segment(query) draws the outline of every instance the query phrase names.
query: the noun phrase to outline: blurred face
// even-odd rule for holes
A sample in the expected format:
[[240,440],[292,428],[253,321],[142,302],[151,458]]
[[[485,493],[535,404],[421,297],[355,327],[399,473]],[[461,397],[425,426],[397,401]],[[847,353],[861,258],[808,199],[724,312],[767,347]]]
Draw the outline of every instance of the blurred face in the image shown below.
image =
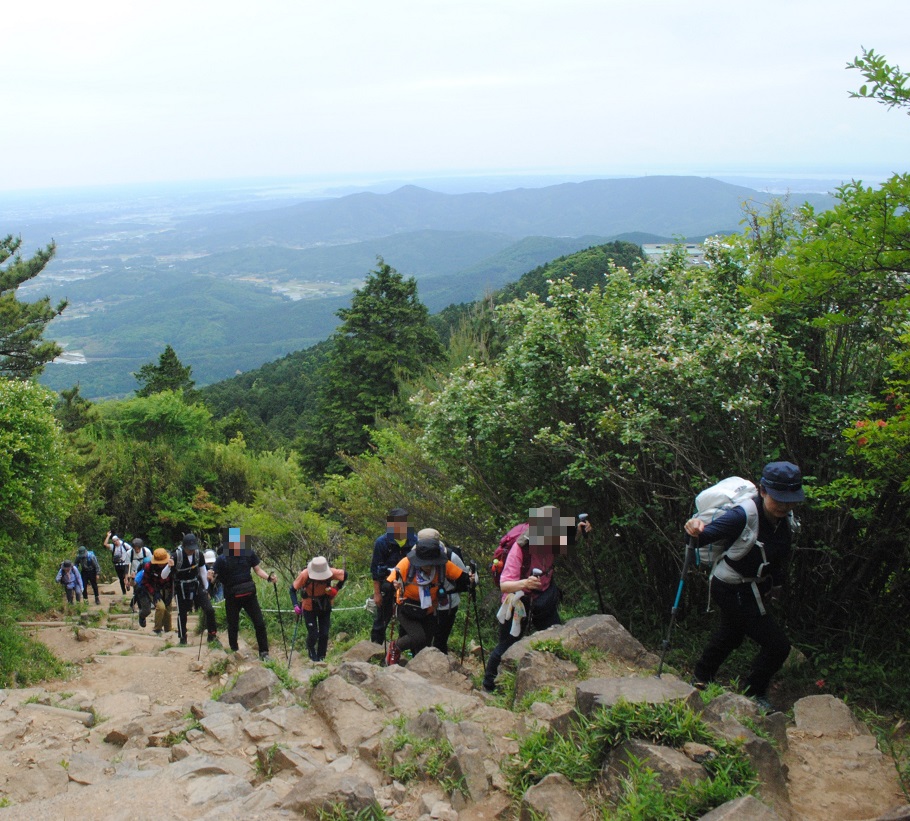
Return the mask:
[[408,529],[408,523],[407,519],[402,521],[391,521],[387,522],[387,531],[392,534],[393,538],[398,539],[404,539],[407,537]]
[[800,503],[796,502],[782,502],[775,500],[764,488],[760,488],[765,512],[770,518],[777,520],[785,518],[789,513],[797,507]]

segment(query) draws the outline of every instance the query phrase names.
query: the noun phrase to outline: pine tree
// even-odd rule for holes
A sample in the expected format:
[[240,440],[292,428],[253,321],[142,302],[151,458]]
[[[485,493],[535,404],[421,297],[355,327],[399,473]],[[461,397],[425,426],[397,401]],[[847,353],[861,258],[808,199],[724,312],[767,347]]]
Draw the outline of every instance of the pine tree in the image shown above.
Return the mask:
[[47,297],[31,303],[22,302],[17,299],[15,292],[20,285],[38,275],[52,258],[56,248],[53,243],[38,251],[30,259],[23,259],[20,254],[22,240],[9,235],[0,240],[0,375],[17,378],[27,378],[40,374],[46,364],[62,353],[62,348],[54,342],[42,339],[42,335],[48,323],[63,311],[67,303],[63,300],[54,308]]
[[168,390],[176,392],[182,392],[189,401],[195,384],[191,377],[192,366],[183,366],[174,350],[168,343],[160,356],[157,365],[150,363],[145,364],[133,375],[140,384],[140,388],[136,390],[136,397],[146,397]]
[[430,324],[428,309],[418,299],[415,278],[406,279],[380,257],[376,269],[370,273],[362,289],[355,290],[350,308],[337,311],[342,323],[334,334],[332,352],[325,368],[319,405],[317,468],[341,468],[335,457],[339,450],[352,455],[366,450],[369,439],[368,427],[374,425],[378,418],[401,417],[406,411],[406,402],[401,390],[442,357],[442,347],[437,334]]

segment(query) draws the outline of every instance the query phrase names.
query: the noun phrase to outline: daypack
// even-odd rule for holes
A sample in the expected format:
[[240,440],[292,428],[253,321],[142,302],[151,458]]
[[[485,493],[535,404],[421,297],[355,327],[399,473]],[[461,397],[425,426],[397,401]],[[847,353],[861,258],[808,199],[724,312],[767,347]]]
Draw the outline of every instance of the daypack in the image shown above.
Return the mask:
[[80,560],[79,556],[74,563],[79,569],[81,574],[85,576],[87,571],[89,576],[98,572],[97,560],[93,551],[87,551],[85,555]]
[[[501,575],[509,552],[518,539],[522,536],[526,534],[529,529],[529,522],[524,522],[510,529],[501,539],[493,555],[490,570],[494,584],[497,590],[500,586]],[[520,577],[524,578],[525,573]]]

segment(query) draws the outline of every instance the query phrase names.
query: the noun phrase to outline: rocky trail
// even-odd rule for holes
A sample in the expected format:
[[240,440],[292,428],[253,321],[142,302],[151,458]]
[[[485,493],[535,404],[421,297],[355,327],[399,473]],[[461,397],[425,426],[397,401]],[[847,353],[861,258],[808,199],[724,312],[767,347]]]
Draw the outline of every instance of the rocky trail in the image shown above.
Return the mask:
[[[656,659],[610,616],[590,616],[520,641],[505,656],[503,668],[514,671],[517,699],[550,687],[564,695],[551,703],[537,702],[521,713],[503,709],[472,685],[478,662],[466,658],[466,667],[434,650],[423,651],[405,667],[380,668],[381,648],[366,641],[354,646],[333,666],[315,665],[296,653],[290,674],[303,684],[292,691],[244,645],[236,656],[206,645],[176,646],[176,634],[160,638],[128,618],[109,618],[96,627],[46,626],[28,628],[58,656],[78,665],[72,678],[29,689],[0,690],[0,819],[222,819],[353,818],[379,806],[390,819],[451,821],[543,817],[572,820],[603,817],[595,795],[607,795],[625,756],[644,757],[668,788],[685,778],[706,778],[696,755],[633,741],[613,751],[599,788],[581,793],[561,775],[551,775],[513,802],[500,765],[518,749],[518,737],[545,726],[563,733],[572,717],[619,701],[684,701],[702,713],[714,732],[724,738],[740,738],[762,781],[758,795],[728,803],[706,815],[704,819],[787,819],[791,821],[858,821],[862,819],[910,819],[891,761],[876,749],[874,738],[841,701],[830,696],[811,696],[796,703],[792,723],[780,712],[763,718],[749,700],[727,693],[704,706],[698,693],[674,676],[653,677]],[[574,663],[530,646],[545,637],[592,658],[585,680]],[[100,610],[121,596],[107,585]],[[387,774],[394,765],[400,781]]]

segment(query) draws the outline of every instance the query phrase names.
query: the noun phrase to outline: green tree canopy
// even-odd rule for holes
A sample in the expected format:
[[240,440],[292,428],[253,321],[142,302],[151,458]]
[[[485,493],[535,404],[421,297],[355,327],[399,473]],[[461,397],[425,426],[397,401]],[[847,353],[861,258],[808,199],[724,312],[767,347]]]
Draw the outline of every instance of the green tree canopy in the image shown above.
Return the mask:
[[169,343],[160,355],[157,365],[153,363],[144,364],[134,375],[140,386],[136,391],[136,397],[146,397],[166,391],[176,391],[191,394],[195,384],[191,377],[192,366],[184,366]]
[[442,358],[442,348],[437,333],[431,326],[427,309],[418,299],[416,280],[402,275],[379,258],[377,268],[369,274],[363,288],[355,291],[350,308],[337,311],[342,323],[333,336],[333,347],[325,367],[320,397],[320,420],[316,445],[318,468],[343,468],[334,455],[341,451],[350,454],[362,453],[369,444],[368,427],[376,422],[377,418],[401,416],[406,410],[405,386]]
[[55,343],[41,338],[48,323],[65,309],[67,303],[63,300],[54,307],[46,297],[35,302],[28,303],[19,301],[15,293],[19,286],[38,275],[54,255],[55,247],[53,243],[35,253],[31,258],[23,259],[20,254],[22,240],[9,235],[0,240],[0,375],[21,378],[27,378],[41,373],[45,365],[61,353],[63,349]]

